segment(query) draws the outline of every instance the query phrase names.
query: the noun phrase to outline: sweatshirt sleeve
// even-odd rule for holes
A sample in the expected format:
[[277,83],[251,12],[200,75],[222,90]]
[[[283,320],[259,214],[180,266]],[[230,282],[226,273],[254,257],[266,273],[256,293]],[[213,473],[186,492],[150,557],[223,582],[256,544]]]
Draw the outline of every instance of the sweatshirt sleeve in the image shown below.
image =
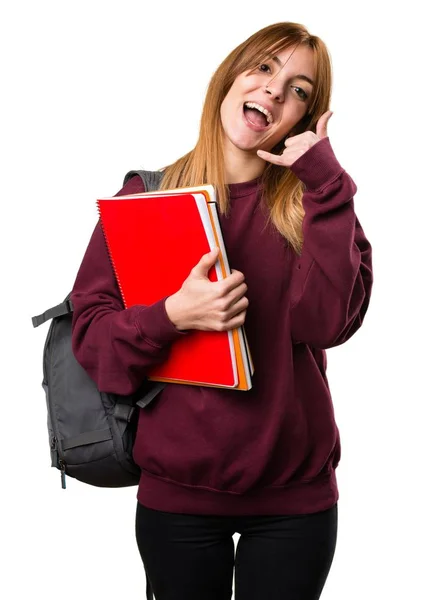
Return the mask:
[[304,243],[301,256],[296,256],[291,282],[291,330],[294,343],[302,342],[314,347],[325,349],[340,345],[349,339],[361,326],[369,304],[373,281],[372,260],[372,250],[354,211],[354,196],[357,190],[355,183],[340,165],[334,154],[328,136],[315,144],[292,165],[291,169],[305,185],[303,204],[305,212],[303,223]]
[[[152,305],[136,305],[125,309],[110,259],[99,220],[91,238],[80,267],[70,296],[73,306],[72,333],[72,349],[75,357],[94,381],[100,391],[124,395],[135,392],[146,377],[149,368],[167,359],[171,343],[186,334],[176,329],[168,317],[165,308],[166,297]],[[145,191],[140,177],[136,176],[130,180],[117,195],[136,193]]]

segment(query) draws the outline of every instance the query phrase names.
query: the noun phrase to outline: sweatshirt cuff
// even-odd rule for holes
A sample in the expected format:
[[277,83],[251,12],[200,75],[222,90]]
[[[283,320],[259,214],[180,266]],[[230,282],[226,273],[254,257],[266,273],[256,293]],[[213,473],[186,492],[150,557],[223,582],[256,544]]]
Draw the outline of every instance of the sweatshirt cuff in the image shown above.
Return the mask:
[[334,180],[344,170],[336,158],[328,137],[324,137],[316,143],[291,165],[290,169],[306,186],[307,190],[318,190]]
[[136,318],[136,324],[141,336],[148,342],[158,347],[162,347],[186,335],[187,331],[178,330],[169,318],[165,308],[165,304],[166,298],[164,298],[154,304],[149,306],[142,306],[139,311]]

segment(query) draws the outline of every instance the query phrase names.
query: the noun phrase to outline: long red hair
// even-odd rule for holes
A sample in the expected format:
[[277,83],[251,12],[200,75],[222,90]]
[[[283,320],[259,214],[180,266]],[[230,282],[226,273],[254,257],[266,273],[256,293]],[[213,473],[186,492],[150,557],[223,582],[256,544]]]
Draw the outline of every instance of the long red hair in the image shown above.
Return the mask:
[[[237,76],[244,72],[255,68],[270,55],[282,51],[294,45],[306,45],[314,52],[315,84],[306,115],[288,135],[296,135],[308,130],[315,131],[316,124],[321,115],[329,109],[332,83],[331,59],[325,45],[319,37],[311,35],[303,25],[289,22],[282,22],[265,27],[254,34],[233,50],[220,65],[212,77],[207,92],[201,118],[199,137],[194,149],[165,168],[161,189],[168,189],[207,184],[215,185],[220,211],[225,215],[229,210],[229,190],[225,180],[223,145],[223,130],[220,117],[220,109],[223,101]],[[295,251],[300,254],[303,243],[302,223],[304,215],[302,200],[304,189],[302,182],[287,168],[267,163],[263,175],[263,194],[269,208],[270,220]],[[286,137],[271,150],[277,154],[282,154]]]

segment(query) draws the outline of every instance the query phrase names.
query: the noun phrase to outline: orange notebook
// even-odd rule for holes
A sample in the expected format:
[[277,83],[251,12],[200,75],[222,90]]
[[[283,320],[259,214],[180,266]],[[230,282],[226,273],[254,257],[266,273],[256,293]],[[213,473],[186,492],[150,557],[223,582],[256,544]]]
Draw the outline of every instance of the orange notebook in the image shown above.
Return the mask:
[[[220,280],[230,273],[214,198],[214,188],[210,186],[199,186],[190,191],[174,190],[98,199],[97,203],[103,232],[125,307],[141,304],[149,305],[178,291],[192,269],[199,261],[202,255],[217,247],[221,248],[219,259],[208,275],[211,281]],[[195,330],[173,343],[167,360],[149,371],[148,376],[150,380],[231,388],[245,390],[250,389],[253,368],[243,327],[229,332],[210,332]]]

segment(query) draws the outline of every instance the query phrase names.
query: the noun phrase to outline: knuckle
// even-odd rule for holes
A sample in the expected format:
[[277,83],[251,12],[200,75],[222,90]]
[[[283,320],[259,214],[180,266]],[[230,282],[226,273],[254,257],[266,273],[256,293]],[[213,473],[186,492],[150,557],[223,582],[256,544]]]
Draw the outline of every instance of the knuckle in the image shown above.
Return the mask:
[[231,274],[229,277],[234,283],[239,282],[237,283],[244,281],[245,277],[244,277],[243,273],[235,269],[234,268],[231,272]]
[[226,323],[228,320],[228,314],[226,310],[222,310],[219,315],[219,319],[221,323]]
[[229,306],[228,301],[224,298],[223,298],[219,301],[218,306],[218,308],[221,312],[222,315],[226,314],[227,311]]
[[215,300],[214,307],[216,311],[220,314],[221,314],[226,311],[227,306],[227,302],[226,300],[222,295]]
[[220,297],[224,296],[227,292],[227,289],[228,285],[225,279],[219,282],[218,283],[218,293]]

